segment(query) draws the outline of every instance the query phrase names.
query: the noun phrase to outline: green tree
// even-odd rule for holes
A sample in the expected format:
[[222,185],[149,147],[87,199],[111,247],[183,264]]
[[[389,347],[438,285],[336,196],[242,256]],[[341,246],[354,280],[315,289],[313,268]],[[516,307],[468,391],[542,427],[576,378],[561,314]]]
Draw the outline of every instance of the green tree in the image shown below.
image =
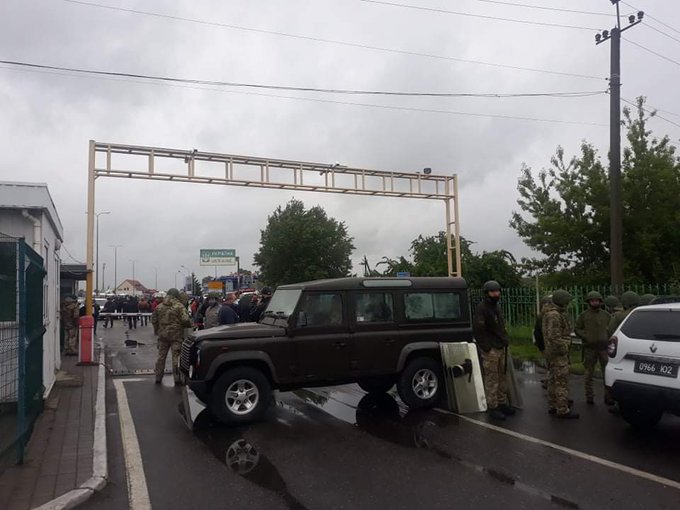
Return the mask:
[[195,296],[200,296],[202,293],[202,287],[201,282],[199,282],[194,272],[191,273],[192,285],[192,294]]
[[[521,286],[521,272],[513,255],[505,250],[477,253],[472,252],[471,247],[473,243],[465,238],[461,238],[462,273],[470,287],[481,287],[485,281],[493,279],[498,281],[505,287]],[[383,265],[387,266],[382,276],[395,276],[398,271],[408,271],[413,276],[448,276],[446,233],[442,231],[436,235],[430,236],[421,235],[411,243],[410,251],[413,256],[413,263],[402,256],[396,259],[385,258],[375,266]]]
[[354,247],[353,240],[349,235],[345,224],[327,216],[323,208],[318,206],[306,210],[302,201],[292,199],[283,209],[280,205],[269,218],[266,228],[261,231],[260,247],[254,258],[255,264],[261,269],[261,280],[272,286],[316,279],[344,277],[348,275],[352,267],[350,256]]
[[[535,176],[530,168],[523,166],[518,184],[520,212],[513,212],[510,224],[529,247],[541,253],[542,257],[525,261],[530,269],[551,274],[551,284],[580,283],[603,283],[609,280],[609,241],[610,237],[609,180],[607,168],[592,145],[582,142],[580,154],[567,162],[562,148],[558,148],[549,168],[541,171]],[[623,179],[625,272],[627,281],[661,282],[677,277],[676,267],[680,272],[680,232],[675,228],[680,214],[680,170],[674,148],[667,137],[657,140],[646,127],[649,117],[644,108],[644,99],[639,97],[634,115],[630,109],[624,109],[624,126],[627,131],[628,146],[624,150],[622,170]]]

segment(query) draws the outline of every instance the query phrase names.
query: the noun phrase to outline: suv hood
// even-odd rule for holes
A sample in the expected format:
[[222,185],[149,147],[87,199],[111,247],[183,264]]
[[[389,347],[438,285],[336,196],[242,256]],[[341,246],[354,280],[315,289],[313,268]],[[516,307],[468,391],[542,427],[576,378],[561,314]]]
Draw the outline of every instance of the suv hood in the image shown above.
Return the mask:
[[287,335],[284,327],[275,326],[259,323],[236,323],[238,324],[223,325],[208,329],[195,332],[192,336],[196,342],[209,339],[229,339],[252,338],[274,337]]

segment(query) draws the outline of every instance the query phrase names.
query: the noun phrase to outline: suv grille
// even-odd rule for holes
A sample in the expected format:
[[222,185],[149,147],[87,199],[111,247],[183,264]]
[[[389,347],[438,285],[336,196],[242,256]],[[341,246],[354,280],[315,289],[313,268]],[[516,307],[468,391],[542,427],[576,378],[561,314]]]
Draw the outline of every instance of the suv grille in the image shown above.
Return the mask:
[[191,366],[194,343],[192,339],[185,339],[182,344],[181,350],[180,363],[180,368],[183,372],[188,373],[189,368],[190,364]]

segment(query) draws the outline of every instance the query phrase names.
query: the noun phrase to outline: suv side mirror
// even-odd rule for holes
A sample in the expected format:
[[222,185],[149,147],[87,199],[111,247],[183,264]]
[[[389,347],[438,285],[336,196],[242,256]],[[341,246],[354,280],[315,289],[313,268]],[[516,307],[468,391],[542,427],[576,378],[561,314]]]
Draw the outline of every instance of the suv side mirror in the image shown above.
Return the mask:
[[296,327],[300,328],[308,326],[307,325],[307,319],[306,314],[304,311],[300,311],[298,314],[296,323]]

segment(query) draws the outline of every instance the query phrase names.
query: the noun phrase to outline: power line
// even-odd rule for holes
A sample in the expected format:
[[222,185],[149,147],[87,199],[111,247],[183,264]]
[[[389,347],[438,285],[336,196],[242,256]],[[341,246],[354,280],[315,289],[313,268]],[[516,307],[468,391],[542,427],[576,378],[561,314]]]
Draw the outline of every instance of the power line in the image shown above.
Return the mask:
[[[657,111],[663,111],[650,106],[653,110],[653,112],[643,107],[642,108],[643,111],[650,114],[654,118],[658,118],[678,127],[680,127],[680,123],[670,120],[662,116],[658,115]],[[622,101],[636,108],[638,107],[638,103],[624,98],[622,98]],[[669,113],[671,112],[666,112]]]
[[433,12],[445,14],[477,18],[498,21],[510,22],[530,25],[545,26],[555,28],[564,28],[591,31],[599,31],[600,29],[592,27],[588,27],[536,21],[520,19],[499,17],[495,16],[476,14],[465,12],[425,7],[421,6],[396,3],[383,0],[359,0],[363,2],[388,6]]
[[623,39],[627,42],[641,49],[657,56],[663,59],[676,65],[680,66],[680,62],[648,48],[644,46],[629,39]]
[[368,90],[336,89],[274,85],[192,79],[170,77],[130,73],[92,70],[87,69],[45,65],[25,62],[0,60],[0,64],[4,64],[22,67],[60,71],[74,73],[116,77],[133,78],[154,81],[170,82],[225,87],[233,87],[323,93],[358,95],[374,95],[420,97],[462,97],[495,98],[546,97],[561,97],[565,98],[586,97],[607,93],[605,91],[585,91],[551,92],[505,93],[451,93],[417,92],[386,91]]
[[75,262],[82,265],[85,265],[85,263],[75,258],[70,252],[66,246],[65,243],[61,243],[63,244],[61,245],[64,249],[69,257]]
[[673,36],[653,26],[648,24],[644,24],[644,26],[661,34],[677,42],[680,42],[680,39]]
[[[652,16],[645,12],[645,16],[650,19],[677,33],[680,34],[680,30],[679,30],[656,18]],[[642,10],[624,1],[622,1],[623,4],[637,11],[641,11]]]
[[187,88],[253,96],[330,104],[345,105],[387,110],[443,114],[487,118],[495,118],[507,120],[516,120],[551,123],[593,126],[604,126],[605,124],[591,122],[527,117],[473,112],[466,112],[447,110],[429,109],[391,105],[384,105],[343,101],[326,99],[283,95],[210,88],[192,85],[183,85],[167,82],[147,82],[138,80],[120,79],[108,76],[76,74],[63,74],[56,71],[31,68],[7,68],[16,71],[45,73],[71,77],[82,78],[100,79],[116,81],[126,81],[143,84],[152,84],[172,87]]
[[558,71],[490,62],[419,52],[398,49],[344,41],[314,37],[256,28],[235,25],[159,13],[98,4],[79,0],[63,0],[64,2],[98,8],[154,17],[176,21],[180,21],[241,31],[251,32],[323,43],[390,53],[472,64],[499,68],[532,72],[585,79],[604,80],[604,77],[562,71]]
[[542,6],[528,4],[518,3],[496,0],[476,0],[484,3],[498,4],[508,6],[529,8],[541,10],[553,11],[569,13],[574,13],[592,15],[596,15],[603,16],[612,17],[611,13],[598,12],[577,10]]

